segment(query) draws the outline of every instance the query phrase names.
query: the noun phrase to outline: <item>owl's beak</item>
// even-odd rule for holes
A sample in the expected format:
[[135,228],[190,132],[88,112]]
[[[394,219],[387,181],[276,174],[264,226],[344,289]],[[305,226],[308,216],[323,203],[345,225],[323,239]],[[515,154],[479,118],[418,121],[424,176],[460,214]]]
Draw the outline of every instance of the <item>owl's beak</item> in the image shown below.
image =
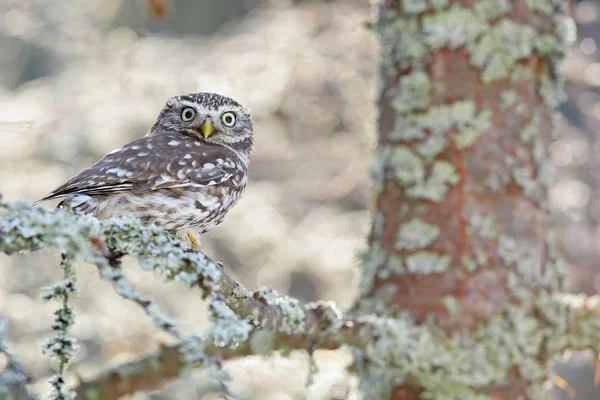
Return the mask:
[[212,122],[210,118],[207,118],[205,122],[200,126],[201,130],[202,133],[205,138],[207,138],[213,134],[214,128],[212,124]]

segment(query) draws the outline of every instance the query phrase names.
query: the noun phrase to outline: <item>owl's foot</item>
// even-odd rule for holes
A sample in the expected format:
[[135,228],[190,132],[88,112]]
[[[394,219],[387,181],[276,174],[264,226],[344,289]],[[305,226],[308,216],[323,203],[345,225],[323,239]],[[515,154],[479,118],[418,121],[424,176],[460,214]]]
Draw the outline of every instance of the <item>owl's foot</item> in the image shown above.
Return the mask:
[[189,229],[181,229],[171,233],[172,237],[178,239],[182,246],[184,250],[199,251],[201,246],[200,235],[199,233],[193,230],[188,228]]

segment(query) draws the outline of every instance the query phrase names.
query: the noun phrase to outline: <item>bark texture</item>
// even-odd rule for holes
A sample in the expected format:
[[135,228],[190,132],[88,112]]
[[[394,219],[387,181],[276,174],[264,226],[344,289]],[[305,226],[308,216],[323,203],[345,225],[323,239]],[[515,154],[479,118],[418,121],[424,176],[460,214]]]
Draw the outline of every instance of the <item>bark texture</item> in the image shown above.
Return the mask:
[[[549,227],[548,190],[553,176],[547,150],[552,138],[555,110],[563,95],[557,67],[566,47],[571,28],[562,2],[550,0],[527,1],[461,0],[399,1],[377,0],[374,28],[379,35],[382,52],[379,105],[378,148],[373,172],[376,192],[376,212],[364,261],[362,296],[353,311],[362,315],[369,313],[409,319],[418,325],[428,324],[445,339],[458,336],[484,342],[487,336],[481,330],[506,334],[496,351],[506,353],[506,374],[471,384],[473,396],[494,399],[514,399],[535,396],[532,386],[537,376],[526,370],[537,363],[541,368],[547,359],[542,343],[520,343],[518,336],[545,324],[542,300],[560,289],[562,282],[561,262],[554,250]],[[421,377],[390,373],[384,384],[393,387],[392,399],[418,399],[425,391],[435,398],[450,398],[452,390],[436,391],[450,381],[432,385]],[[467,363],[463,366],[476,375],[488,367]],[[370,376],[369,357],[362,353],[357,356],[366,366],[363,372]],[[511,347],[529,346],[523,354],[511,354]],[[495,362],[493,354],[486,354],[487,361]],[[387,393],[385,388],[379,388],[377,394]],[[451,382],[453,371],[446,371]],[[494,351],[488,345],[482,351]]]

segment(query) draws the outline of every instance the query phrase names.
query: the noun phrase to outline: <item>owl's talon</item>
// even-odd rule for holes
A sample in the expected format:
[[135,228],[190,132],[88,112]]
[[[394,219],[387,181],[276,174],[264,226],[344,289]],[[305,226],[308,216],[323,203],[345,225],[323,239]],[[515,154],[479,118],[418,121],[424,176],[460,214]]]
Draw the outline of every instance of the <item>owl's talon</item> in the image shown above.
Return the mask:
[[191,247],[192,250],[197,251],[199,250],[200,243],[192,233],[188,232],[186,235],[190,243]]

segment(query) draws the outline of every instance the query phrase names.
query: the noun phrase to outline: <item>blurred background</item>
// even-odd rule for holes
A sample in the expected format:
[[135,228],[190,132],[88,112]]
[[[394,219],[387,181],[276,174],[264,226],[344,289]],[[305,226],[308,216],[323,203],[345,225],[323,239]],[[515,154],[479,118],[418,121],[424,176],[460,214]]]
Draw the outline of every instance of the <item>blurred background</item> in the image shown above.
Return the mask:
[[[226,265],[243,284],[252,289],[267,285],[305,301],[332,299],[345,309],[353,302],[358,271],[355,254],[364,246],[368,225],[370,153],[374,145],[375,93],[378,50],[375,38],[363,27],[371,12],[367,0],[176,0],[0,0],[0,191],[7,200],[36,200],[116,147],[145,134],[169,96],[198,91],[215,91],[235,98],[253,111],[256,145],[250,168],[250,185],[241,202],[229,214],[224,223],[205,236],[203,244],[205,252]],[[551,148],[552,160],[560,172],[551,196],[561,249],[568,262],[573,292],[597,293],[600,286],[600,136],[600,1],[572,1],[572,12],[578,26],[578,38],[565,65],[569,100],[563,107],[564,117]],[[152,350],[170,339],[158,333],[139,308],[120,299],[108,284],[100,280],[93,266],[78,268],[82,296],[74,301],[79,320],[73,332],[82,346],[71,369],[87,380],[107,367]],[[26,256],[0,257],[0,314],[8,319],[11,349],[38,381],[33,389],[47,394],[52,365],[39,349],[49,335],[55,304],[40,304],[39,289],[61,278],[56,252],[40,252]],[[304,354],[265,359],[251,358],[225,364],[235,379],[228,385],[233,398],[274,400],[343,399],[355,383],[343,371],[351,359],[344,351],[316,353],[320,371],[313,386],[304,387],[309,364]],[[129,262],[126,271],[131,280],[187,332],[200,334],[207,325],[206,305],[196,292],[174,284],[164,284]],[[194,371],[155,392],[135,394],[132,399],[223,399],[218,387],[201,371]],[[600,388],[594,388],[589,355],[575,354],[562,360],[556,368],[583,400],[600,398]],[[569,399],[567,394],[554,387],[548,394],[552,400]]]

